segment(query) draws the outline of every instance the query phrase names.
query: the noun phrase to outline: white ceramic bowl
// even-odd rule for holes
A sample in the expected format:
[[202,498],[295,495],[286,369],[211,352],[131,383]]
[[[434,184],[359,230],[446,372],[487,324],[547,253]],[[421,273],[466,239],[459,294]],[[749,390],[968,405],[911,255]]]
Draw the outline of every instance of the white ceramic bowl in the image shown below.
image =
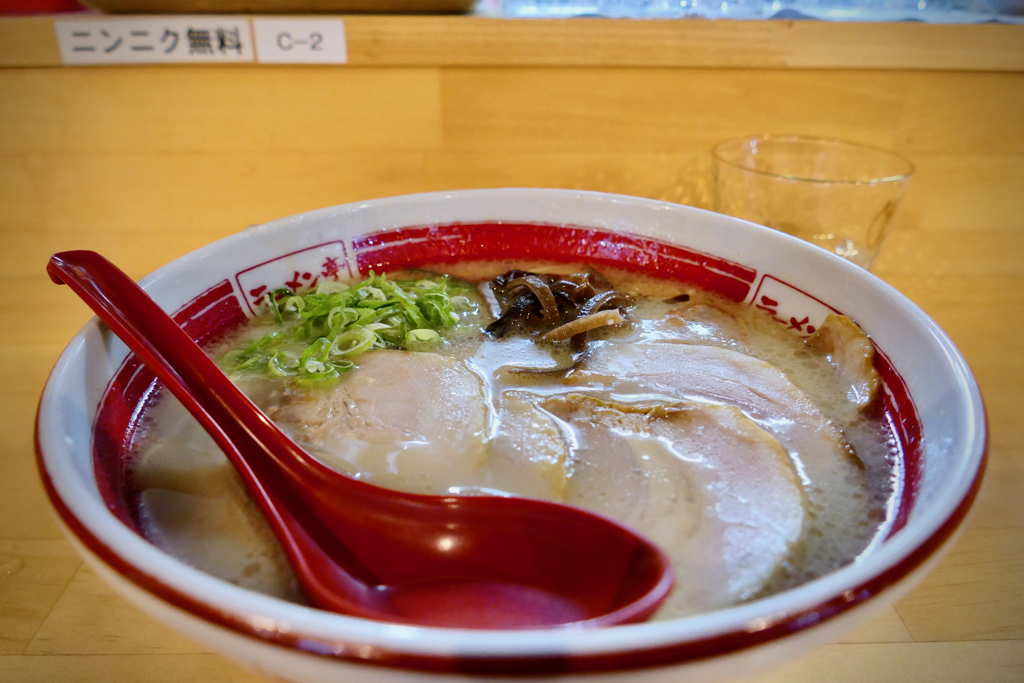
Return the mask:
[[286,681],[425,679],[452,672],[476,677],[574,674],[595,679],[710,680],[763,669],[832,639],[909,590],[948,547],[976,495],[985,465],[986,435],[982,398],[963,357],[936,324],[909,300],[870,273],[797,239],[736,219],[683,206],[631,197],[569,191],[511,189],[450,192],[399,197],[328,208],[254,227],[174,261],[143,280],[145,289],[199,340],[242,322],[262,289],[290,281],[309,283],[336,268],[345,274],[459,259],[538,258],[617,265],[694,282],[772,312],[782,325],[818,326],[831,309],[853,317],[876,342],[888,414],[904,452],[905,474],[896,531],[865,559],[797,588],[761,600],[694,617],[599,630],[477,631],[407,627],[331,614],[257,594],[202,573],[160,551],[134,531],[122,480],[127,435],[152,379],[119,341],[94,319],[77,334],[58,361],[44,390],[36,426],[40,474],[61,521],[86,559],[119,593],[159,620],[233,658]]

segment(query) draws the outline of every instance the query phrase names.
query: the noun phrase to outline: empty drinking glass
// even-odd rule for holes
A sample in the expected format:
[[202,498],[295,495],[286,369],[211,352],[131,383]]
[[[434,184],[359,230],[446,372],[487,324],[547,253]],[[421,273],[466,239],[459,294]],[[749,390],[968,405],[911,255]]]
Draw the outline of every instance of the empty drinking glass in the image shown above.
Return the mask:
[[715,210],[786,232],[829,250],[867,269],[872,269],[895,212],[906,191],[914,169],[911,163],[899,155],[865,146],[833,139],[794,135],[762,135],[721,142],[713,151],[714,197]]

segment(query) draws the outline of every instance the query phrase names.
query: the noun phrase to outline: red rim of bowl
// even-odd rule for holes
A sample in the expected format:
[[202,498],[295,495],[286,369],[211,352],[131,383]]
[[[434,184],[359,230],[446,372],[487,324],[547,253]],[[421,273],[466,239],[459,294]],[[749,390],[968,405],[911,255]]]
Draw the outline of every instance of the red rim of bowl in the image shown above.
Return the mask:
[[[767,619],[756,629],[745,628],[669,644],[601,653],[499,656],[481,655],[448,655],[413,653],[380,647],[361,647],[357,655],[340,642],[332,642],[317,636],[293,632],[268,632],[255,627],[249,620],[200,600],[141,570],[109,547],[78,519],[57,491],[46,468],[39,436],[40,413],[37,413],[35,445],[39,470],[47,495],[67,529],[96,557],[127,580],[173,606],[227,630],[270,644],[310,654],[389,667],[434,672],[492,674],[541,674],[607,671],[706,660],[772,642],[829,621],[865,603],[900,582],[939,551],[960,525],[970,509],[980,487],[987,461],[987,431],[978,468],[968,490],[952,512],[936,531],[895,564],[853,588],[811,607]],[[361,261],[358,268],[364,272],[380,262]],[[883,355],[882,360],[897,381],[902,382]],[[373,244],[374,234],[355,239]],[[131,522],[118,513],[119,520],[131,527]]]
[[233,632],[265,643],[308,654],[387,667],[442,673],[465,673],[499,675],[575,673],[611,671],[706,660],[772,642],[830,621],[876,597],[908,576],[940,550],[964,520],[979,490],[987,460],[987,440],[981,464],[967,494],[942,526],[903,560],[858,586],[813,607],[779,617],[754,631],[744,629],[663,646],[599,654],[520,656],[483,656],[418,654],[376,647],[365,648],[357,655],[350,653],[345,643],[332,643],[315,636],[294,632],[268,632],[255,627],[250,620],[205,603],[140,570],[110,549],[77,519],[57,493],[46,471],[39,442],[37,420],[36,453],[44,487],[59,517],[70,532],[94,555],[122,577],[167,603],[192,615]]

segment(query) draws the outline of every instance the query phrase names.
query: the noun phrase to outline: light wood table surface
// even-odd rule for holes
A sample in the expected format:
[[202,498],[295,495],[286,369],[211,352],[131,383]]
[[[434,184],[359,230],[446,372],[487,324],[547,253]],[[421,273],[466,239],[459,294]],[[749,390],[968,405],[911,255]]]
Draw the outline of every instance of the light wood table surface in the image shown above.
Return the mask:
[[90,313],[68,290],[50,285],[43,268],[51,252],[76,248],[98,249],[136,278],[210,241],[276,217],[354,200],[429,190],[509,186],[565,187],[619,192],[708,206],[709,150],[717,140],[757,132],[790,132],[838,137],[900,151],[919,169],[875,272],[928,311],[960,346],[977,376],[990,411],[990,474],[957,546],[920,587],[858,631],[756,681],[921,681],[1024,681],[1024,225],[1024,27],[839,26],[813,22],[717,22],[479,24],[480,19],[361,19],[352,65],[341,67],[151,67],[61,68],[32,35],[49,35],[48,20],[0,20],[0,312],[0,681],[25,681],[258,681],[263,679],[152,621],[111,593],[77,557],[54,523],[35,471],[32,446],[33,413],[49,367]]

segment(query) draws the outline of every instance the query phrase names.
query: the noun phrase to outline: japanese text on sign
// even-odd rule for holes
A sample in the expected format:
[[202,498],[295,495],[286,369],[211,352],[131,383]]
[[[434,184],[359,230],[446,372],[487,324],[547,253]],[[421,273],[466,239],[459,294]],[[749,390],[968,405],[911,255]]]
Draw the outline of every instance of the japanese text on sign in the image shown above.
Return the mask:
[[140,63],[251,62],[254,58],[253,40],[248,19],[228,16],[176,16],[172,17],[128,18],[105,18],[98,20],[55,20],[55,28],[63,63],[67,65],[88,65]]

